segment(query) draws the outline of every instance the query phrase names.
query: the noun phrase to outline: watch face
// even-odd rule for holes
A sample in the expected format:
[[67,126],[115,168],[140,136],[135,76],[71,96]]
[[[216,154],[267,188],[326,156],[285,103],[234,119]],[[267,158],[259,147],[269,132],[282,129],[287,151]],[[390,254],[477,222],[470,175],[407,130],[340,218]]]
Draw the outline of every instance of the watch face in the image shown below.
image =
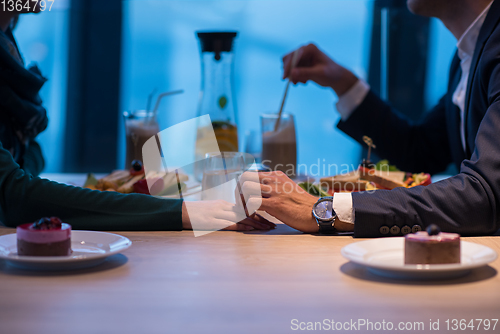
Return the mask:
[[314,212],[317,217],[322,220],[330,220],[334,218],[332,212],[333,212],[332,207],[333,202],[329,200],[325,200],[317,204],[314,208]]

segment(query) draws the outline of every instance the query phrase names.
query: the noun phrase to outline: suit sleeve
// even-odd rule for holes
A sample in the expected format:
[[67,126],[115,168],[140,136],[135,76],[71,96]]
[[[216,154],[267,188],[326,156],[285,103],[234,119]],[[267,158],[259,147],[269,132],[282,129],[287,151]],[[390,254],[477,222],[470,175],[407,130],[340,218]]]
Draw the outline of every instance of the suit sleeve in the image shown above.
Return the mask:
[[380,99],[377,95],[370,91],[361,104],[346,121],[339,121],[338,128],[360,143],[364,145],[362,137],[366,135],[372,138],[377,147],[376,151],[379,156],[388,160],[402,170],[418,173],[425,172],[433,174],[445,170],[448,165],[452,161],[447,133],[445,109],[445,97],[441,99],[438,105],[430,111],[421,122],[413,122],[405,116]]
[[36,177],[22,169],[14,161],[9,152],[4,149],[0,142],[0,221],[11,228],[24,223],[32,222],[42,217],[56,216],[68,223],[75,229],[98,230],[110,231],[117,230],[182,230],[182,200],[160,199],[147,195],[132,194],[124,195],[116,193],[95,191],[61,184]]
[[[355,237],[373,237],[382,236],[381,227],[386,226],[390,228],[394,226],[400,228],[417,224],[424,228],[433,223],[438,225],[443,231],[459,233],[463,236],[486,235],[494,234],[500,227],[499,211],[500,207],[500,142],[500,61],[495,57],[491,57],[493,63],[483,67],[482,81],[477,87],[485,87],[482,101],[476,100],[472,108],[485,108],[481,110],[469,110],[483,115],[474,143],[475,147],[470,159],[463,160],[459,174],[431,185],[411,188],[397,188],[391,191],[379,190],[372,193],[353,193],[353,204],[355,212]],[[474,98],[482,98],[477,93]]]
[[412,188],[397,188],[391,191],[379,190],[372,193],[353,193],[353,204],[355,212],[355,237],[372,237],[383,236],[380,231],[381,226],[391,227],[396,226],[400,229],[405,225],[411,227],[416,224],[425,227],[433,223],[438,225],[443,231],[460,233],[462,236],[489,235],[494,233],[500,228],[498,210],[500,206],[500,148],[497,144],[500,140],[498,130],[500,126],[500,101],[496,101],[489,108],[481,124],[476,140],[476,148],[470,160],[464,160],[461,166],[460,173],[455,176],[427,186],[420,186]]

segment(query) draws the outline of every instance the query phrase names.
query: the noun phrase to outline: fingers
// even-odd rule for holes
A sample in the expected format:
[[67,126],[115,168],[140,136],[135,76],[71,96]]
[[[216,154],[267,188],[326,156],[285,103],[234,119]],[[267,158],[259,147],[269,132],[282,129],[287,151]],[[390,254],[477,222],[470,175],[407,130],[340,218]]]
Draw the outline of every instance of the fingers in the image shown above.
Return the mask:
[[243,231],[262,230],[264,231],[276,228],[275,224],[256,214],[251,217],[246,218],[238,223],[231,225],[221,230],[234,231]]
[[257,173],[253,172],[246,172],[241,175],[239,180],[240,184],[242,184],[248,181],[255,182],[255,183],[268,184],[275,183],[276,180],[283,179],[288,179],[288,178],[285,173],[284,173],[280,171],[273,171],[271,172],[261,172]]
[[258,222],[249,218],[248,218],[243,221],[229,226],[221,230],[230,231],[250,231],[257,230],[266,231],[275,228],[275,225],[270,225]]
[[217,210],[214,214],[214,218],[218,220],[249,225],[259,230],[267,230],[276,226],[270,222],[265,219],[260,219],[256,217],[257,215],[253,213],[258,210],[262,203],[261,197],[252,197],[251,201],[247,202],[247,207],[252,210],[252,215],[249,217],[246,216],[244,211],[236,206],[226,202],[221,203],[222,207]]
[[289,78],[294,84],[301,83],[305,83],[311,80],[322,86],[329,86],[336,81],[334,74],[339,71],[340,66],[333,61],[329,56],[324,53],[314,44],[310,44],[300,48],[299,57],[294,67],[292,63],[293,54],[290,54],[284,57],[284,78]]
[[252,197],[257,197],[261,196],[263,197],[267,197],[271,196],[272,192],[272,187],[269,185],[251,182],[245,182],[242,187],[242,191],[245,199],[247,201]]
[[255,228],[249,225],[247,225],[238,223],[229,226],[221,230],[226,231],[250,231],[255,230]]
[[293,52],[286,55],[282,58],[283,66],[283,75],[282,79],[285,79],[289,77],[290,73],[290,69],[291,61],[293,56]]
[[249,226],[250,226],[257,230],[268,230],[273,229],[277,226],[269,222],[266,223],[258,221],[249,217],[239,223],[239,224],[243,224]]
[[281,79],[287,79],[290,75],[290,71],[300,62],[304,51],[304,47],[301,47],[288,54],[282,58],[283,64],[283,78]]
[[234,205],[228,210],[218,210],[212,214],[215,219],[219,219],[227,221],[234,223],[240,222],[245,219],[247,217],[244,211],[240,209],[235,205]]
[[292,83],[296,84],[300,82],[301,83],[305,83],[310,80],[314,81],[318,81],[319,74],[317,73],[321,71],[320,67],[314,66],[312,67],[297,67],[292,70],[290,75],[290,79]]
[[246,181],[240,188],[241,190],[241,194],[237,194],[237,200],[238,206],[243,207],[243,203],[245,204],[248,215],[251,215],[257,211],[261,207],[263,198],[267,198],[273,196],[276,187],[270,185],[258,183],[250,181]]
[[[251,196],[261,196],[261,190],[255,187],[249,188],[252,183],[256,185],[260,184],[258,173],[254,172],[245,172],[240,176],[238,180],[238,184],[235,190],[235,196],[237,205],[243,208],[243,202],[246,203]],[[246,182],[247,186],[243,187]],[[250,215],[254,212],[249,212]]]
[[[315,60],[321,55],[321,51],[313,44],[308,44],[297,49],[297,50],[286,55],[282,58],[283,64],[283,79],[289,78],[294,67],[307,67],[315,65]],[[294,61],[294,53],[297,52],[296,56]]]
[[[275,210],[278,205],[278,201],[280,200],[272,197],[270,198],[263,198],[257,203],[261,206],[259,206],[258,210],[262,211],[271,212]],[[255,204],[256,200],[255,198],[251,198],[246,205],[251,206],[255,206],[258,204]],[[259,221],[262,222],[266,219],[262,218],[264,217],[256,218],[260,216],[256,214],[254,219]]]
[[251,218],[256,221],[261,222],[259,223],[265,224],[271,227],[272,228],[276,228],[276,224],[273,223],[262,216],[256,213],[257,214],[252,215]]

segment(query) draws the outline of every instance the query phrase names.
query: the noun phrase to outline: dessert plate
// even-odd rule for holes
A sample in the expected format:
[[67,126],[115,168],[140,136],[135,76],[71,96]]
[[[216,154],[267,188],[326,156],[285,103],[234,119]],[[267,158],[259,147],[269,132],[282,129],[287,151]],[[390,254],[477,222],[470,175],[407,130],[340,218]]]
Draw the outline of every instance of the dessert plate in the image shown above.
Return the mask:
[[98,265],[104,262],[107,257],[118,253],[130,247],[132,243],[128,238],[118,235],[104,232],[82,231],[71,231],[71,245],[73,252],[70,256],[51,256],[47,257],[25,256],[21,256],[17,255],[17,239],[16,234],[12,234],[0,236],[0,259],[6,260],[9,264],[23,269],[36,270],[47,270],[51,271],[58,270],[71,270],[85,268]]
[[483,266],[493,261],[497,258],[497,253],[492,249],[484,245],[463,241],[461,241],[461,263],[457,264],[442,264],[404,265],[404,237],[395,237],[393,238],[381,238],[362,241],[350,244],[342,248],[341,253],[344,257],[353,262],[367,267],[372,272],[382,276],[394,278],[417,279],[443,279],[463,276],[469,273],[471,269]]

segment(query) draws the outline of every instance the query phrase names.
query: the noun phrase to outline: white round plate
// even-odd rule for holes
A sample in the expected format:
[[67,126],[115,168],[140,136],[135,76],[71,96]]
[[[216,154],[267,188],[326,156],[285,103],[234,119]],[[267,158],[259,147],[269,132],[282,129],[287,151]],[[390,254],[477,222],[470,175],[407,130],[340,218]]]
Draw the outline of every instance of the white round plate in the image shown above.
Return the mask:
[[350,244],[342,248],[341,252],[344,257],[353,262],[365,266],[371,271],[382,276],[399,278],[420,279],[442,279],[462,276],[468,274],[471,269],[483,266],[493,261],[497,258],[497,253],[492,249],[486,246],[461,240],[461,263],[457,264],[404,265],[404,237],[396,237],[394,238],[381,238],[362,241]]
[[118,253],[130,247],[132,243],[128,238],[118,235],[104,232],[82,231],[71,231],[71,246],[73,253],[69,256],[19,256],[17,253],[17,238],[16,234],[12,234],[0,236],[0,259],[6,260],[9,264],[23,269],[36,270],[71,270],[85,268],[98,265],[104,262],[107,257]]

